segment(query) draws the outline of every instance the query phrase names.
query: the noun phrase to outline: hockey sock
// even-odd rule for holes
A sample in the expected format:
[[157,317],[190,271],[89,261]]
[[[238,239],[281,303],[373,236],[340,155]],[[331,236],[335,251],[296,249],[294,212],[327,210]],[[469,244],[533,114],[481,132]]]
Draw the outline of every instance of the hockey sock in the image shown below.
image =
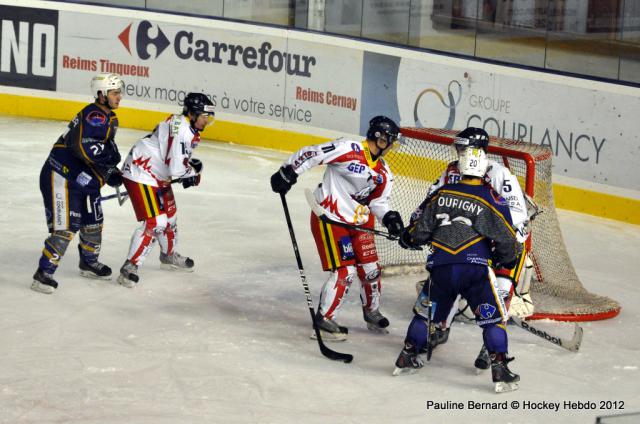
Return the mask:
[[44,241],[44,248],[39,263],[39,268],[46,273],[51,274],[55,273],[61,259],[63,257],[70,242],[74,238],[74,233],[70,231],[53,231],[49,237]]
[[355,268],[352,266],[338,268],[336,271],[331,272],[329,279],[325,282],[321,291],[319,307],[319,312],[326,318],[333,319],[341,307],[343,297],[347,295],[351,284],[355,275]]
[[483,338],[485,345],[490,353],[508,352],[508,340],[505,325],[503,324],[490,324],[483,327]]
[[357,270],[358,276],[361,282],[361,291],[360,296],[363,307],[368,311],[373,311],[379,309],[382,286],[380,276],[380,266],[375,262],[364,264],[357,266]]
[[418,352],[426,345],[428,333],[427,322],[422,316],[415,315],[412,320],[408,328],[407,333],[405,340],[405,344],[408,340],[413,346],[415,346]]
[[97,262],[101,247],[102,224],[98,224],[94,225],[91,225],[80,228],[79,236],[80,240],[78,247],[81,259],[86,263],[90,264]]

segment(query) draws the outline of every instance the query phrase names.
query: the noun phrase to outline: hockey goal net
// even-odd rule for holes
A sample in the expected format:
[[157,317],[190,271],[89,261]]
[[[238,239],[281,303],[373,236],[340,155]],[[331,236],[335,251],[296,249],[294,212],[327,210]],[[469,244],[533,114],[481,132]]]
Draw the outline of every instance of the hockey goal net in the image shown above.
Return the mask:
[[[546,147],[512,140],[491,137],[489,148],[489,158],[504,164],[517,176],[524,191],[535,201],[542,212],[532,221],[529,245],[531,258],[534,263],[535,272],[531,286],[531,293],[536,313],[529,319],[542,319],[547,318],[564,321],[589,321],[610,318],[619,314],[620,306],[615,300],[588,292],[583,286],[574,269],[564,243],[554,206],[552,186],[552,151]],[[430,186],[452,160],[456,160],[455,150],[452,145],[456,131],[426,128],[402,128],[404,139],[399,147],[389,152],[385,157],[394,174],[394,186],[391,198],[391,209],[398,210],[406,220],[424,198]],[[404,250],[397,243],[378,237],[377,243],[380,260],[386,272],[403,273],[424,267],[425,256],[424,252]]]

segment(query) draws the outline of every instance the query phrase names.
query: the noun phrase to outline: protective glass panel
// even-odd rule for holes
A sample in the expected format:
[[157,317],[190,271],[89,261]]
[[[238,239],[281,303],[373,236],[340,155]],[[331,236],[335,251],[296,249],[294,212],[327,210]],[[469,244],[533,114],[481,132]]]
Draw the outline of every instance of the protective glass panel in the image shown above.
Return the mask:
[[620,18],[622,0],[603,0],[573,1],[550,0],[549,17],[549,26],[547,46],[546,67],[550,69],[570,72],[599,77],[617,79],[618,75],[619,56],[618,51],[619,46],[618,39],[621,26]]
[[411,4],[409,30],[409,44],[413,46],[460,54],[475,55],[475,42],[476,22],[478,6],[478,0],[427,0],[417,1],[413,0]]
[[476,50],[476,56],[496,60],[531,66],[544,67],[545,45],[547,0],[513,0],[509,1],[495,0],[481,0],[479,5]]
[[410,0],[396,0],[394,1],[367,1],[363,2],[362,24],[362,37],[367,38],[401,44],[407,44],[408,40],[409,12]]

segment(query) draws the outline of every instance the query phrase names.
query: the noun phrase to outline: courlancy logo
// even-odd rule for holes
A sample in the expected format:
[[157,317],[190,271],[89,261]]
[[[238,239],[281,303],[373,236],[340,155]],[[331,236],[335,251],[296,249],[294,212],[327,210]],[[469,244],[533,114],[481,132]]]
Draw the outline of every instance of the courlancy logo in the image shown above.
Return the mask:
[[[136,27],[134,23],[130,23],[117,37],[130,55],[134,55],[133,51],[142,60],[150,60],[155,49],[155,60],[165,51],[172,52],[178,60],[187,60],[202,63],[218,64],[241,67],[253,70],[267,70],[275,73],[284,72],[288,74],[303,77],[311,77],[311,70],[316,64],[316,57],[283,51],[276,48],[268,41],[262,42],[259,47],[249,46],[215,40],[207,39],[206,35],[212,32],[204,29],[199,29],[205,36],[190,30],[182,29],[169,36],[159,26],[143,19]],[[168,50],[169,45],[174,48]]]
[[[428,88],[420,92],[415,101],[414,108],[414,119],[416,127],[426,127],[427,125],[423,124],[419,118],[418,113],[419,105],[424,96],[425,101],[431,101],[427,105],[427,107],[430,111],[432,107],[437,107],[436,99],[439,100],[440,104],[449,110],[448,119],[444,125],[428,125],[430,126],[447,129],[453,129],[455,121],[455,116],[456,108],[460,102],[462,97],[462,86],[457,80],[453,80],[448,84],[447,99],[438,91],[432,88]],[[452,88],[457,91],[457,96],[454,97],[454,93],[452,92]],[[431,93],[434,96],[426,96]]]

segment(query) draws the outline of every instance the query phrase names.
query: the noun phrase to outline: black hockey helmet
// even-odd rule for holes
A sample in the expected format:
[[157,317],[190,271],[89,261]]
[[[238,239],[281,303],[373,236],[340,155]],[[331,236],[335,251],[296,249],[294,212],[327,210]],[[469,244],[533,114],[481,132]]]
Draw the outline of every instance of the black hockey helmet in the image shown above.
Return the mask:
[[486,152],[488,148],[489,142],[489,136],[487,132],[483,129],[474,127],[469,127],[464,130],[458,133],[455,138],[454,142],[456,149],[470,147],[477,147],[482,148]]
[[185,98],[183,104],[183,115],[188,116],[190,112],[193,115],[190,119],[191,127],[198,130],[202,130],[202,128],[195,128],[196,121],[201,114],[206,114],[207,120],[206,127],[213,123],[215,115],[213,103],[205,94],[190,92]]
[[391,119],[385,116],[379,115],[371,119],[369,123],[369,128],[366,135],[368,140],[375,141],[382,137],[385,137],[389,146],[395,141],[397,140],[400,133],[400,129],[396,123]]
[[196,93],[192,92],[188,93],[184,100],[183,113],[185,116],[189,113],[193,113],[196,117],[201,114],[204,113],[210,114],[211,116],[215,116],[214,108],[213,104],[209,98],[205,94],[201,93]]

